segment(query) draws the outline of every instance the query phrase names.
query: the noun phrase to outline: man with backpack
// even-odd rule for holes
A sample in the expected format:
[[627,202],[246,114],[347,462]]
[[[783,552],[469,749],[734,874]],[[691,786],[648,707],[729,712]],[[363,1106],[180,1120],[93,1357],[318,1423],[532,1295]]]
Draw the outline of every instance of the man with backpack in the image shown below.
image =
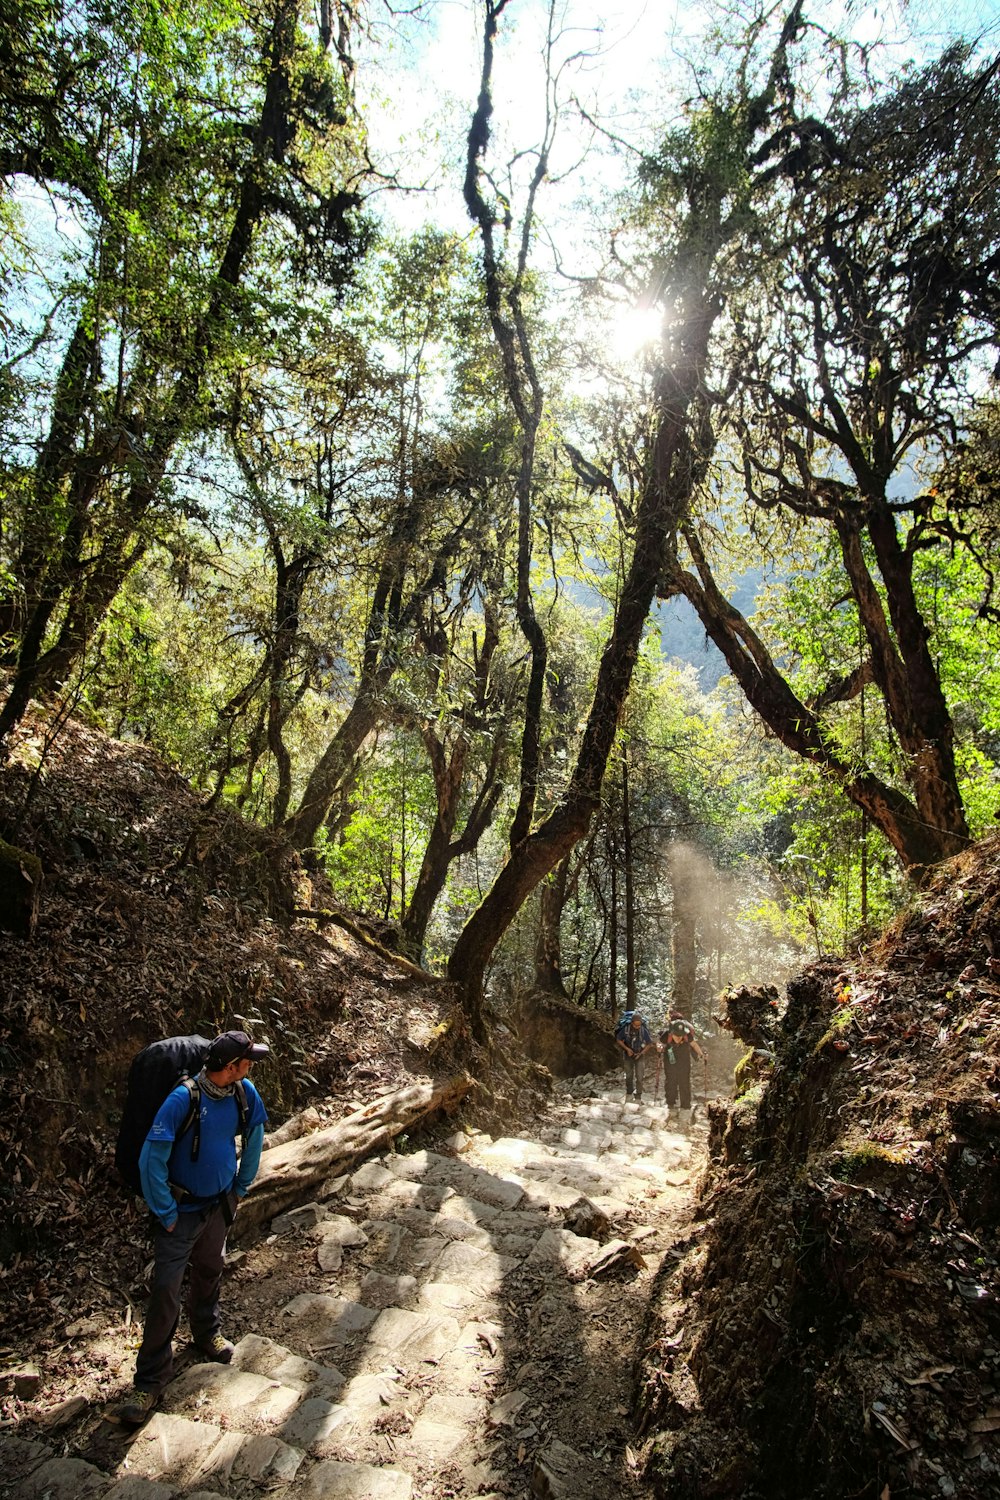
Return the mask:
[[665,1099],[668,1119],[673,1108],[679,1104],[679,1121],[682,1127],[689,1125],[691,1118],[691,1057],[693,1053],[703,1061],[707,1061],[706,1055],[697,1041],[694,1026],[677,1011],[672,1010],[666,1026],[660,1033],[658,1038],[662,1053]]
[[[253,1043],[244,1031],[228,1031],[211,1041],[196,1079],[182,1079],[160,1104],[141,1150],[139,1168],[143,1198],[154,1217],[154,1268],[152,1289],[130,1398],[117,1412],[120,1423],[137,1428],[147,1419],[172,1375],[172,1342],[178,1323],[185,1270],[189,1270],[188,1313],[194,1344],[205,1358],[222,1364],[230,1361],[234,1346],[221,1334],[219,1298],[227,1231],[239,1200],[246,1195],[259,1166],[267,1115],[259,1094],[247,1077],[253,1062],[269,1054],[267,1044]],[[242,1154],[237,1158],[235,1137],[243,1136]]]
[[627,1102],[634,1094],[637,1102],[641,1103],[644,1065],[642,1060],[646,1052],[654,1046],[653,1042],[639,1010],[624,1013],[616,1028],[615,1037],[616,1044],[624,1054],[625,1080],[625,1098]]

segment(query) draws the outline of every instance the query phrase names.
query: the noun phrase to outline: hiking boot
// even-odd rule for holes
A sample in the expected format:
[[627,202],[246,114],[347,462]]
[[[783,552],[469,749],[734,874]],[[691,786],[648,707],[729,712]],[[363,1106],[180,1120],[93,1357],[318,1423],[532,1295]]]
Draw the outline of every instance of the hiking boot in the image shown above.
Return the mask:
[[692,1115],[692,1110],[689,1108],[679,1110],[679,1124],[681,1129],[686,1131],[690,1127]]
[[217,1331],[205,1339],[196,1341],[195,1347],[210,1361],[222,1364],[227,1364],[231,1362],[235,1346]]
[[114,1414],[120,1424],[129,1427],[137,1428],[147,1420],[158,1403],[159,1391],[134,1388],[130,1397]]

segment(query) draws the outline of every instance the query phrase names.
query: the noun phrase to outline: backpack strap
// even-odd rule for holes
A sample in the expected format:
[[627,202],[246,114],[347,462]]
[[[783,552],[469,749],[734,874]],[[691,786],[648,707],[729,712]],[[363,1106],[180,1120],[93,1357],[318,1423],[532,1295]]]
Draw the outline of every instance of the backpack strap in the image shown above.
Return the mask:
[[187,1090],[189,1099],[187,1112],[177,1136],[177,1140],[193,1126],[194,1132],[191,1145],[191,1162],[197,1162],[200,1148],[200,1090],[196,1079],[189,1077],[184,1077],[181,1081],[181,1085]]
[[237,1105],[239,1120],[239,1131],[241,1136],[243,1149],[245,1149],[248,1135],[248,1124],[250,1109],[243,1080],[235,1082],[234,1093]]

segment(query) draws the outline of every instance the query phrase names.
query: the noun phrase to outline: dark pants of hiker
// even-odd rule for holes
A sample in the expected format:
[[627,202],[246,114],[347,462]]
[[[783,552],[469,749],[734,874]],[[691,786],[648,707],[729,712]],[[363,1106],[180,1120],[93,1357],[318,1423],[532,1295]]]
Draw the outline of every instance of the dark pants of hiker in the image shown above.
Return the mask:
[[686,1110],[691,1108],[691,1071],[690,1058],[672,1063],[664,1060],[664,1094],[667,1107],[672,1108],[679,1103],[679,1107]]
[[626,1096],[635,1094],[636,1099],[641,1099],[642,1091],[644,1067],[644,1058],[624,1055]]
[[172,1342],[178,1324],[185,1270],[189,1269],[187,1309],[192,1337],[197,1345],[204,1342],[220,1329],[219,1295],[228,1225],[221,1204],[215,1204],[203,1210],[179,1213],[173,1230],[169,1232],[157,1220],[154,1235],[154,1268],[153,1285],[136,1366],[134,1385],[140,1389],[158,1391],[171,1380],[173,1355]]

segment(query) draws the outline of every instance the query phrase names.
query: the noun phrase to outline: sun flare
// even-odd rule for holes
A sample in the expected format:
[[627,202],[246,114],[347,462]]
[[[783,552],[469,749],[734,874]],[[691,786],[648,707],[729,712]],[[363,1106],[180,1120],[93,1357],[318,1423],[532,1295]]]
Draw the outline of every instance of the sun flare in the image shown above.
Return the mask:
[[618,358],[623,360],[635,357],[661,337],[663,316],[661,309],[650,306],[633,306],[622,310],[615,314],[611,326],[611,340],[613,351]]

